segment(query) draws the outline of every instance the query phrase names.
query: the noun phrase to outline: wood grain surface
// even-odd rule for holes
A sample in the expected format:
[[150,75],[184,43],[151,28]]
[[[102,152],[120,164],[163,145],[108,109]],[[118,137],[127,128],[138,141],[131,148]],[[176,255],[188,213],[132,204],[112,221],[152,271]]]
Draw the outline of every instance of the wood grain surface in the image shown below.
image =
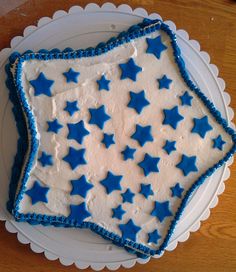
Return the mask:
[[[183,28],[188,32],[191,38],[199,41],[203,50],[208,52],[211,57],[211,62],[217,65],[220,70],[220,75],[226,82],[227,86],[226,90],[232,97],[231,107],[236,110],[236,2],[219,0],[175,0],[132,0],[126,1],[114,0],[113,3],[117,5],[127,3],[134,8],[139,7],[145,8],[149,13],[158,12],[164,20],[169,19],[175,22],[178,29]],[[212,210],[210,218],[202,224],[200,230],[192,234],[187,242],[179,244],[174,252],[166,252],[162,258],[152,260],[146,265],[137,265],[129,270],[132,271],[183,272],[187,271],[196,272],[225,271],[230,272],[236,271],[236,164],[232,164],[231,169],[231,177],[226,183],[225,192],[219,198],[219,205]],[[39,19],[44,16],[51,16],[58,9],[68,10],[74,4],[84,6],[91,1],[61,0],[32,0],[28,1],[16,0],[0,0],[0,49],[7,47],[14,36],[21,35],[25,27],[36,24]],[[14,234],[9,234],[4,227],[4,223],[0,221],[0,272],[25,272],[78,271],[74,266],[64,267],[57,261],[49,261],[41,254],[34,254],[27,245],[20,244]],[[100,5],[107,1],[92,0]],[[122,267],[119,271],[126,271]]]

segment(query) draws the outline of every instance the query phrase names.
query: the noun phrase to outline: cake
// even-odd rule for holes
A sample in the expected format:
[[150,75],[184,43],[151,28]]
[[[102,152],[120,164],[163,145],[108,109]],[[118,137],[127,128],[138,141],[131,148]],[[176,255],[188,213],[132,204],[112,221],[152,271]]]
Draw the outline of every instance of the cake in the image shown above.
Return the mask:
[[87,228],[142,258],[157,254],[162,254],[188,201],[195,190],[234,154],[236,140],[235,133],[228,125],[214,105],[193,82],[187,72],[175,35],[166,24],[159,20],[144,19],[141,23],[134,25],[114,38],[93,48],[75,50],[68,48],[62,51],[55,49],[48,51],[43,49],[38,52],[27,51],[22,54],[16,52],[10,56],[9,62],[6,66],[7,77],[6,81],[19,135],[17,150],[12,171],[7,208],[17,221],[61,227]]

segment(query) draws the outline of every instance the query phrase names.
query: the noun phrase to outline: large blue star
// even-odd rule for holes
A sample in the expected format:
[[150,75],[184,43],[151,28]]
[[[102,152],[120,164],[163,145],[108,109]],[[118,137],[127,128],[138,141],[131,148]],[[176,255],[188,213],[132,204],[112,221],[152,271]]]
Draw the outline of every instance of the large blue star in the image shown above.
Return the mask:
[[217,137],[213,139],[213,148],[218,148],[219,150],[223,150],[223,145],[227,142],[223,141],[223,140],[221,136],[222,135],[218,135]]
[[83,165],[87,163],[85,159],[84,158],[85,149],[78,149],[78,150],[72,147],[69,147],[69,151],[67,155],[64,158],[63,156],[63,160],[69,164],[72,170],[73,170],[79,166],[79,165]]
[[123,193],[121,195],[123,199],[123,203],[127,202],[129,203],[133,203],[133,197],[136,195],[129,189],[128,189]]
[[122,176],[120,175],[115,175],[111,172],[109,171],[107,174],[106,178],[102,180],[101,181],[100,183],[104,186],[107,192],[107,194],[111,194],[110,193],[116,190],[121,190],[120,182],[122,178]]
[[119,64],[119,66],[122,72],[121,75],[121,80],[129,78],[130,79],[133,81],[136,81],[137,74],[142,71],[142,68],[136,65],[133,59],[134,58],[130,58],[127,63]]
[[147,200],[150,195],[154,195],[153,191],[151,187],[151,184],[141,184],[140,193],[141,194],[142,194]]
[[156,201],[154,203],[154,208],[151,213],[151,215],[157,217],[161,223],[162,221],[163,223],[163,220],[167,217],[172,216],[172,212],[169,209],[169,201],[160,202]]
[[70,195],[79,195],[83,197],[84,198],[86,197],[88,192],[94,186],[91,183],[87,182],[86,178],[83,174],[79,179],[75,180],[71,180],[72,188]]
[[146,153],[144,159],[139,163],[138,164],[143,170],[145,176],[147,176],[152,172],[159,172],[159,170],[157,166],[158,163],[160,159],[159,157],[153,157]]
[[190,95],[189,94],[186,90],[185,93],[181,96],[180,97],[182,105],[192,106],[191,105],[193,97]]
[[179,122],[185,118],[183,116],[179,114],[178,109],[178,107],[176,106],[171,109],[165,109],[163,110],[164,116],[163,124],[168,125],[169,125],[174,129],[176,129]]
[[171,152],[176,150],[175,143],[176,145],[176,141],[172,141],[166,140],[166,142],[164,146],[163,145],[163,149],[167,152],[168,156]]
[[110,91],[108,90],[110,90],[109,85],[109,84],[111,81],[106,79],[105,75],[102,75],[100,79],[95,82],[97,82],[99,91],[102,90]]
[[186,176],[191,172],[197,172],[198,170],[198,168],[196,166],[196,156],[193,156],[189,157],[183,154],[182,157],[181,161],[175,166],[180,169],[181,169],[184,175],[185,176]]
[[137,124],[136,126],[136,130],[134,134],[130,137],[133,139],[137,141],[138,141],[138,143],[143,147],[146,142],[152,142],[153,140],[153,138],[151,134],[151,126],[142,126]]
[[37,79],[28,81],[30,82],[30,83],[34,88],[34,94],[35,96],[39,96],[39,95],[43,94],[50,97],[51,95],[51,87],[54,83],[54,80],[50,80],[45,77],[44,73],[41,72],[38,77]]
[[113,137],[114,137],[114,134],[108,134],[104,133],[102,143],[107,147],[105,148],[109,148],[111,146],[109,145],[115,144]]
[[90,108],[89,110],[91,117],[89,121],[90,124],[94,124],[98,126],[101,129],[103,129],[104,125],[105,122],[110,119],[110,116],[106,114],[104,105],[103,105],[98,108]]
[[162,43],[161,36],[158,36],[158,37],[151,39],[153,38],[146,38],[146,41],[148,46],[146,52],[147,53],[155,55],[156,58],[159,59],[160,59],[162,51],[166,50],[167,48],[167,46],[166,46]]
[[121,205],[117,206],[118,207],[112,209],[113,213],[112,218],[116,218],[120,220],[121,220],[123,216],[125,213],[126,212],[122,209],[122,205]]
[[159,239],[161,238],[161,237],[158,232],[159,231],[155,230],[151,233],[148,233],[148,243],[152,243],[157,244]]
[[208,122],[208,117],[206,116],[203,117],[198,119],[199,118],[193,118],[194,123],[193,130],[192,128],[191,132],[199,134],[201,138],[204,138],[207,132],[213,129],[211,125]]
[[68,71],[63,73],[64,77],[65,75],[66,81],[67,83],[74,82],[74,83],[78,83],[78,77],[80,74],[81,73],[74,71],[71,67]]
[[124,160],[133,159],[134,159],[134,154],[136,150],[137,149],[133,149],[128,146],[126,146],[126,147],[121,153],[123,154]]
[[55,120],[51,121],[47,121],[48,127],[47,131],[49,132],[53,132],[57,134],[59,130],[63,127],[58,121],[56,118]]
[[137,240],[136,239],[136,237],[137,233],[142,229],[139,226],[135,225],[132,219],[131,219],[125,224],[120,224],[119,227],[122,233],[122,237],[124,240],[129,239],[133,241]]
[[89,134],[89,131],[85,129],[84,124],[85,123],[81,120],[80,122],[73,124],[71,123],[67,124],[69,132],[67,138],[68,139],[73,139],[79,143],[80,144],[82,144],[84,137]]
[[130,92],[130,100],[128,104],[128,107],[133,108],[139,115],[142,112],[143,108],[150,104],[148,100],[145,98],[145,94],[144,90],[138,93],[135,93],[131,91]]
[[76,111],[80,110],[79,109],[77,105],[77,101],[72,101],[74,102],[67,101],[66,104],[66,108],[65,106],[64,111],[67,111],[71,117]]
[[31,189],[28,190],[24,193],[27,194],[31,199],[32,205],[36,204],[37,202],[41,202],[48,203],[47,194],[50,188],[41,186],[39,182],[37,181],[35,181]]
[[171,85],[172,80],[165,75],[161,78],[159,80],[158,78],[159,88],[160,89],[169,89],[170,87],[170,83]]
[[174,186],[170,188],[172,193],[172,197],[176,197],[181,198],[182,196],[182,194],[184,190],[180,185],[179,183],[176,183],[175,186]]
[[90,212],[87,210],[85,202],[80,203],[82,204],[76,205],[70,205],[70,216],[69,214],[68,219],[76,221],[79,224],[81,224],[84,220],[90,216],[91,216]]
[[39,157],[38,160],[41,164],[43,167],[48,166],[54,165],[53,164],[52,155],[47,154],[46,152],[42,152],[40,159]]

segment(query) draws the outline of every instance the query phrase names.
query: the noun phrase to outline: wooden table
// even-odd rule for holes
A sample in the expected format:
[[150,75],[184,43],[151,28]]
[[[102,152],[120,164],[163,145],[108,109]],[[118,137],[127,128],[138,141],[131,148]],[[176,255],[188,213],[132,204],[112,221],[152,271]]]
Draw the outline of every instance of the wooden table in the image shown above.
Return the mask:
[[[220,76],[225,79],[227,86],[226,90],[232,97],[231,107],[236,109],[236,1],[211,0],[175,0],[158,0],[128,0],[129,4],[134,8],[142,6],[150,13],[157,12],[165,19],[172,19],[176,24],[178,29],[183,28],[189,33],[191,38],[199,41],[203,50],[210,54],[212,63],[216,64],[220,70]],[[188,241],[179,245],[175,251],[165,253],[161,259],[154,259],[145,265],[136,265],[131,271],[156,271],[161,272],[208,271],[236,271],[236,163],[231,168],[231,177],[226,183],[225,193],[219,197],[219,205],[211,211],[210,219],[203,223],[199,231],[192,234]],[[33,0],[27,1],[23,0],[0,0],[0,49],[8,47],[11,39],[17,35],[21,35],[26,26],[37,24],[38,19],[44,16],[51,16],[57,10],[62,9],[67,10],[74,4],[84,6],[91,1],[87,0],[82,1],[70,0]],[[78,271],[74,266],[65,268],[58,261],[50,262],[41,254],[36,254],[31,251],[28,246],[20,244],[14,235],[7,232],[4,227],[4,223],[0,222],[0,272],[15,271],[19,272],[73,271]],[[113,3],[118,5],[126,2],[117,0]],[[93,1],[100,4],[107,1]],[[120,272],[126,270],[121,268]]]

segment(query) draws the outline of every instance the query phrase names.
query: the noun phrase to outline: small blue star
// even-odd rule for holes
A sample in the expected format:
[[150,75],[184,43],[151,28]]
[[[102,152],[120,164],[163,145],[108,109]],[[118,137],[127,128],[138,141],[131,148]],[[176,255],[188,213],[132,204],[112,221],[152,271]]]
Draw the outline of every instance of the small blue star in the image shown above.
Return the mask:
[[155,201],[154,204],[154,208],[151,213],[151,215],[157,217],[161,223],[162,221],[163,223],[163,220],[167,217],[172,216],[172,212],[169,209],[169,201],[161,202]]
[[121,77],[120,79],[122,80],[128,78],[132,80],[132,81],[136,81],[137,74],[142,71],[142,68],[136,65],[133,59],[134,58],[130,58],[127,63],[119,64],[119,66],[122,72]]
[[181,162],[176,165],[177,168],[181,169],[184,175],[185,176],[186,176],[191,172],[197,172],[198,170],[198,169],[195,164],[196,164],[196,156],[193,156],[189,157],[183,154],[182,157]]
[[122,209],[122,205],[121,205],[117,206],[118,207],[112,209],[113,213],[112,218],[116,218],[120,220],[121,220],[123,216],[125,213],[126,212]]
[[150,195],[154,195],[153,191],[151,187],[151,184],[141,184],[140,194],[142,194],[147,200]]
[[128,103],[128,107],[133,108],[139,115],[142,112],[143,108],[150,104],[148,100],[146,100],[145,95],[144,89],[143,91],[139,92],[140,93],[135,93],[131,91],[130,92],[130,102]]
[[171,109],[165,109],[163,110],[164,114],[164,117],[163,124],[168,125],[169,125],[174,129],[176,129],[179,122],[185,118],[183,116],[179,114],[178,109],[178,107],[176,106]]
[[136,126],[136,130],[134,134],[130,137],[133,139],[137,141],[138,141],[138,142],[142,147],[147,142],[152,142],[153,140],[153,138],[151,134],[151,126],[144,126],[144,127],[137,124]]
[[166,140],[166,142],[164,146],[163,145],[163,149],[167,152],[168,156],[171,152],[176,150],[175,143],[176,145],[176,141],[170,141]]
[[152,243],[157,244],[159,239],[161,238],[161,237],[158,232],[159,231],[155,230],[151,233],[148,233],[148,238],[149,236],[148,241],[148,243]]
[[122,233],[122,237],[124,240],[129,239],[133,241],[137,240],[136,239],[136,237],[137,233],[142,229],[139,226],[135,225],[132,219],[128,219],[130,220],[125,224],[120,224],[119,227]]
[[66,82],[69,83],[71,82],[78,83],[78,77],[80,74],[81,73],[74,71],[71,67],[68,71],[63,73],[63,74],[66,78]]
[[110,116],[106,114],[104,105],[103,105],[98,108],[90,108],[89,110],[91,117],[89,121],[89,124],[93,124],[97,125],[100,129],[103,129],[104,125],[105,122],[110,119]]
[[70,195],[79,195],[84,198],[86,197],[88,192],[94,186],[91,183],[87,182],[86,178],[83,174],[79,179],[75,180],[71,180],[72,188]]
[[108,134],[104,133],[102,143],[107,147],[105,148],[109,148],[111,146],[109,145],[115,144],[113,137],[114,137],[114,134]]
[[172,81],[173,80],[169,79],[165,74],[162,78],[158,79],[159,85],[159,89],[169,89],[170,87],[170,85]]
[[160,159],[159,157],[153,157],[146,153],[144,159],[139,163],[138,164],[143,170],[144,171],[144,175],[147,176],[152,172],[159,172],[159,170],[157,166],[158,163]]
[[125,151],[124,149],[121,153],[123,154],[124,160],[133,159],[134,159],[134,154],[136,150],[137,149],[133,149],[128,146],[126,146]]
[[85,149],[78,149],[78,150],[72,147],[69,147],[69,151],[67,155],[62,159],[69,164],[72,170],[73,170],[78,167],[77,166],[86,164],[87,163],[85,159],[84,158]]
[[109,194],[114,191],[117,190],[121,190],[120,182],[122,178],[121,174],[119,177],[119,175],[115,175],[111,172],[109,171],[107,174],[106,178],[102,180],[101,181],[100,183],[104,186],[107,192],[107,194]]
[[180,97],[182,105],[192,106],[191,105],[193,97],[190,95],[189,94],[186,90],[185,93],[181,96]]
[[221,136],[222,135],[217,135],[219,136],[214,139],[213,140],[213,148],[217,148],[222,151],[223,149],[223,145],[227,142],[223,141],[223,140]]
[[77,105],[77,101],[69,102],[68,100],[66,103],[66,108],[65,106],[64,111],[67,111],[71,117],[76,111],[80,110],[79,109]]
[[106,79],[106,78],[103,74],[100,79],[101,80],[98,80],[96,81],[98,85],[99,89],[100,92],[100,90],[104,90],[109,91],[110,90],[109,85],[109,84],[111,81]]
[[179,183],[176,183],[176,185],[170,188],[172,192],[172,197],[176,197],[181,198],[182,196],[182,194],[184,190],[180,185]]
[[51,121],[47,121],[48,127],[47,131],[49,132],[53,132],[57,134],[59,130],[63,127],[58,121],[56,118],[55,120]]
[[46,153],[47,152],[42,152],[40,159],[39,157],[38,160],[41,164],[43,167],[48,166],[54,165],[53,164],[52,156]]
[[31,189],[28,190],[24,193],[27,194],[31,199],[32,205],[36,204],[37,202],[41,202],[48,203],[47,194],[50,188],[41,186],[39,182],[37,181],[35,181]]
[[203,117],[198,119],[199,118],[193,118],[194,124],[194,126],[191,132],[199,134],[202,137],[200,138],[204,138],[207,132],[213,129],[211,125],[208,122],[208,117],[206,116]]
[[82,204],[76,205],[70,205],[70,214],[67,219],[74,220],[79,224],[83,223],[84,219],[89,218],[87,217],[91,216],[90,212],[87,210],[85,202],[80,203]]
[[146,38],[146,41],[148,46],[146,52],[147,53],[155,55],[157,59],[160,59],[162,51],[166,50],[167,48],[167,46],[166,46],[162,43],[161,36],[158,36],[158,37],[151,39],[153,38]]
[[34,88],[34,94],[35,96],[39,96],[39,95],[43,94],[49,97],[51,96],[51,87],[54,83],[54,80],[50,80],[45,77],[44,73],[41,72],[38,77],[37,79],[28,81],[30,82],[30,83]]
[[129,189],[127,189],[126,192],[122,193],[121,195],[123,199],[123,203],[127,202],[129,203],[133,203],[133,197],[136,195]]
[[84,137],[89,134],[89,131],[85,129],[83,120],[79,122],[74,124],[67,124],[69,132],[67,138],[68,139],[73,139],[79,143],[80,144],[82,144]]

